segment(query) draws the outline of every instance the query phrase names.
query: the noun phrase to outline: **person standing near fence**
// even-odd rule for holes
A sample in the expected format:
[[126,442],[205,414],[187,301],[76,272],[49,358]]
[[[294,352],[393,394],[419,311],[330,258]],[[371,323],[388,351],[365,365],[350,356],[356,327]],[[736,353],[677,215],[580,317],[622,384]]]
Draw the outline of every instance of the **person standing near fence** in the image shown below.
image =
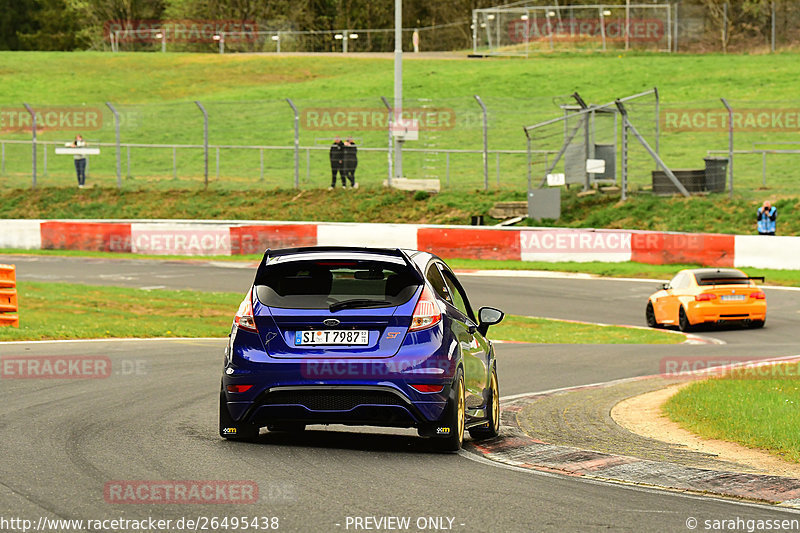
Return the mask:
[[330,189],[335,188],[336,184],[337,173],[340,174],[342,182],[342,187],[346,187],[346,178],[344,170],[344,144],[339,136],[336,136],[330,150],[330,160],[332,175]]
[[757,228],[759,235],[775,235],[776,231],[777,208],[771,205],[771,201],[764,201],[763,205],[757,211]]
[[[74,154],[74,163],[76,171],[79,188],[84,188],[86,176],[85,171],[87,162],[85,154]],[[75,148],[82,148],[87,145],[80,134],[78,134],[70,147]]]
[[357,188],[358,186],[355,180],[355,172],[358,163],[357,154],[357,147],[352,137],[349,136],[344,146],[344,167],[345,171],[344,174],[345,178],[349,179],[351,188]]

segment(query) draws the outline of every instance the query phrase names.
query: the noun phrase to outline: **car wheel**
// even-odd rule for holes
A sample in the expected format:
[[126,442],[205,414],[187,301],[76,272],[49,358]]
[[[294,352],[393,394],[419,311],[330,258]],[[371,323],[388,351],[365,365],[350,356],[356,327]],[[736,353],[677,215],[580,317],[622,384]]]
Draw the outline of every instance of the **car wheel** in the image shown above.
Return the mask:
[[500,399],[498,382],[495,369],[493,367],[490,380],[490,396],[487,408],[487,420],[485,426],[480,426],[469,429],[470,436],[476,439],[487,439],[499,436],[500,418]]
[[689,332],[694,329],[691,323],[690,323],[683,307],[681,305],[679,312],[679,327],[682,332]]
[[251,424],[243,424],[233,419],[228,409],[224,390],[220,390],[219,428],[220,436],[228,440],[254,440],[258,438],[259,432],[259,428]]
[[447,436],[443,437],[435,437],[433,441],[435,448],[440,451],[445,451],[454,452],[460,450],[463,440],[466,416],[466,396],[464,380],[462,372],[459,370],[454,386],[454,397],[450,398],[445,409],[444,415],[440,421],[440,429],[448,431]]
[[753,329],[762,328],[765,324],[765,320],[751,320],[748,325],[749,328]]
[[652,302],[648,302],[645,313],[646,321],[648,327],[653,328],[658,328],[662,326],[656,321],[653,305]]

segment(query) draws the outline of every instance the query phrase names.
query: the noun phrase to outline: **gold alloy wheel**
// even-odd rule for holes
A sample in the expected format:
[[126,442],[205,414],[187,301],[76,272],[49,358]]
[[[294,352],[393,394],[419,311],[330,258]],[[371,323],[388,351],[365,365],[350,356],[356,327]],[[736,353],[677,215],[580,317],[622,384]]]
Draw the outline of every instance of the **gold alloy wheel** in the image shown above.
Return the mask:
[[492,400],[492,419],[495,432],[499,432],[500,420],[500,412],[499,389],[495,372],[492,372],[491,382]]
[[463,377],[461,377],[459,381],[459,391],[457,411],[458,415],[458,437],[459,443],[463,442],[463,437],[465,425],[465,389]]

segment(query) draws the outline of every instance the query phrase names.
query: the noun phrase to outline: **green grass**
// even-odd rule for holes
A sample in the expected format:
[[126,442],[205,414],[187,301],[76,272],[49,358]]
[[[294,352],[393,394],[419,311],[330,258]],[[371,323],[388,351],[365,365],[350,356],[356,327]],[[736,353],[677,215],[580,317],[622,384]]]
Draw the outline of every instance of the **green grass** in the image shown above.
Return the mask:
[[[192,100],[201,100],[209,111],[211,144],[292,146],[293,116],[284,98],[290,97],[300,110],[352,108],[383,109],[380,96],[392,97],[393,62],[391,58],[327,56],[223,55],[212,54],[1,52],[0,82],[4,86],[1,107],[63,105],[105,109],[104,102],[113,102],[124,117],[121,132],[123,143],[198,144],[202,142],[202,116]],[[405,107],[443,108],[454,112],[454,129],[424,132],[407,147],[430,150],[429,154],[405,154],[404,168],[408,177],[438,176],[444,184],[463,191],[483,186],[481,154],[454,154],[448,163],[438,149],[450,148],[479,150],[482,146],[481,110],[472,96],[479,93],[490,112],[489,149],[525,150],[526,142],[521,127],[562,114],[557,104],[569,101],[568,95],[577,90],[587,102],[602,103],[659,86],[662,110],[709,107],[722,110],[719,98],[724,95],[736,108],[775,107],[774,101],[785,101],[784,108],[796,108],[796,80],[800,71],[797,52],[762,55],[617,53],[557,53],[537,55],[530,59],[408,59],[403,66]],[[265,152],[262,178],[259,152],[221,149],[220,178],[216,178],[214,152],[211,156],[211,186],[217,189],[290,187],[294,178],[291,151]],[[127,153],[123,153],[124,188],[202,187],[202,155],[199,149],[178,151],[177,179],[172,178],[172,149],[133,148],[130,177],[127,171]],[[356,135],[364,149],[385,147],[386,131],[376,129],[315,130],[301,121],[300,145],[322,148],[301,153],[301,187],[326,188],[329,178],[325,147],[334,133]],[[725,132],[680,132],[662,129],[660,155],[674,168],[700,168],[707,150],[727,148]],[[526,187],[526,161],[524,155],[502,155],[498,177],[493,156],[490,162],[490,187],[520,190]],[[769,155],[767,183],[772,194],[794,193],[794,156]],[[6,145],[6,186],[25,187],[30,183],[30,147]],[[736,156],[736,184],[747,195],[761,186],[761,156]],[[364,186],[378,186],[386,174],[387,159],[385,153],[362,151],[358,174]],[[71,161],[51,153],[46,176],[40,152],[40,185],[71,185],[74,180]],[[90,160],[89,183],[115,184],[115,159],[111,149]],[[640,146],[631,152],[630,180],[635,189],[648,185],[653,166]],[[793,140],[796,132],[742,132],[736,133],[737,148],[750,148],[753,142]],[[111,115],[105,111],[102,128],[84,132],[90,141],[112,142],[115,137]],[[652,108],[630,108],[637,127],[653,141]],[[533,149],[557,149],[562,132],[559,124],[534,141]],[[43,128],[39,140],[64,142],[75,132]],[[1,139],[28,139],[31,134],[6,132]],[[534,161],[535,172],[541,171],[542,161]]]
[[489,331],[490,337],[494,339],[534,343],[593,344],[675,344],[685,342],[685,335],[641,328],[633,328],[611,325],[607,326],[542,318],[507,315],[499,325],[492,327]]
[[0,328],[0,341],[127,337],[223,337],[228,333],[233,316],[242,298],[241,294],[161,290],[146,290],[61,283],[19,282],[18,289],[20,328]]
[[[386,189],[322,190],[267,189],[263,190],[121,190],[111,187],[78,190],[72,187],[42,187],[34,190],[24,189],[0,190],[0,218],[189,219],[411,223],[430,224],[469,224],[472,215],[484,215],[486,224],[497,223],[488,214],[496,202],[525,201],[526,193],[522,191],[465,191],[447,190],[432,195]],[[755,211],[760,204],[759,198],[736,195],[732,201],[720,196],[685,198],[657,198],[647,195],[637,195],[624,202],[619,202],[619,196],[602,195],[580,198],[574,189],[562,194],[562,216],[557,220],[525,220],[519,226],[629,229],[734,234],[755,234]],[[779,211],[778,233],[782,235],[800,235],[800,217],[794,216],[800,209],[800,198],[787,198],[773,201]]]
[[[0,341],[132,337],[224,337],[229,331],[232,318],[242,298],[238,293],[202,292],[166,290],[149,290],[61,283],[37,282],[19,282],[18,289],[20,328],[0,327]],[[502,324],[491,329],[491,338],[514,341],[546,343],[666,343],[682,341],[684,337],[661,332],[619,327],[597,326],[515,316],[511,315]]]
[[800,462],[800,443],[797,436],[800,431],[800,420],[796,414],[800,403],[800,368],[795,364],[779,365],[770,369],[744,370],[729,376],[694,383],[683,389],[665,403],[663,410],[671,419],[687,429],[704,437],[736,442],[748,447],[763,449],[791,462]]
[[[655,265],[633,262],[614,263],[594,262],[555,262],[497,261],[465,259],[447,259],[447,263],[455,269],[468,270],[537,270],[592,274],[605,277],[640,278],[650,279],[667,280],[671,279],[679,270],[687,268],[697,268],[703,266],[694,264]],[[800,287],[800,270],[786,270],[747,268],[743,270],[752,276],[764,276],[766,285],[776,285]]]

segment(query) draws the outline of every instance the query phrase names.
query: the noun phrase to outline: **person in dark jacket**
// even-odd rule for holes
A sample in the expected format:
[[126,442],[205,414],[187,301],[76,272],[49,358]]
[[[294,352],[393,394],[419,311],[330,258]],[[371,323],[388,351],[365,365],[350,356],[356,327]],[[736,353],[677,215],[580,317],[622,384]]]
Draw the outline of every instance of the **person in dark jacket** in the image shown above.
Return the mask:
[[759,235],[775,235],[776,230],[777,208],[771,205],[771,202],[765,201],[762,206],[762,207],[757,210],[757,227]]
[[344,176],[349,179],[351,188],[357,188],[358,186],[355,181],[355,172],[358,163],[357,154],[357,147],[352,137],[349,137],[344,145]]
[[330,161],[332,174],[332,178],[330,187],[332,190],[336,185],[337,172],[340,174],[342,182],[342,187],[346,187],[346,178],[344,170],[344,144],[338,135],[336,136],[330,150]]

